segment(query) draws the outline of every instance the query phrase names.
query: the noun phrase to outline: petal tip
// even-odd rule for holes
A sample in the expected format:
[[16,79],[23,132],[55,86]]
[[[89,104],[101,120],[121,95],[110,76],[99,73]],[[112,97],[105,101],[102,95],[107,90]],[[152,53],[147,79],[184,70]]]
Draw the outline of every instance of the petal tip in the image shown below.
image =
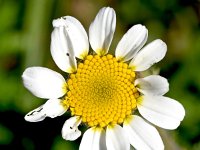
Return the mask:
[[54,28],[56,27],[65,26],[65,20],[61,17],[62,18],[54,19],[52,22],[52,24]]

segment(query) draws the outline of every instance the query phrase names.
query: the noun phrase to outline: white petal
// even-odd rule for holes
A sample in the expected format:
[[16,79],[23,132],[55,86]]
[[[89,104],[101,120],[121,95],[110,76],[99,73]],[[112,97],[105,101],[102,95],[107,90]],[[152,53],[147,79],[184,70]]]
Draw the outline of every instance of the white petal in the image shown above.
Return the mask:
[[44,120],[46,116],[45,112],[43,110],[43,105],[41,105],[41,106],[31,111],[25,116],[25,120],[31,122],[38,122]]
[[147,40],[148,35],[148,31],[145,26],[138,24],[139,25],[135,25],[127,31],[127,32],[122,38],[118,44],[115,53],[115,55],[118,60],[127,61],[133,58],[136,54],[142,47],[146,42]]
[[[65,20],[61,18],[62,19],[56,20],[53,21],[55,22],[59,22],[57,24],[61,25],[59,27],[55,27],[51,35],[51,54],[55,62],[60,69],[66,72],[71,73],[75,71],[77,67],[74,51],[73,47],[72,43],[73,44],[68,33],[66,29],[66,24],[65,26],[60,23],[65,23]],[[55,24],[57,23],[53,23]]]
[[165,55],[167,50],[167,46],[166,45],[162,40],[158,39],[150,43],[141,50],[131,61],[129,65],[133,70],[138,71],[143,71],[147,69],[153,65],[153,64],[158,62],[163,59]]
[[104,129],[97,128],[93,127],[93,128],[88,129],[84,134],[80,144],[79,150],[106,150],[105,132]]
[[74,117],[69,118],[71,119],[66,120],[63,126],[62,131],[62,135],[63,139],[73,141],[77,139],[77,138],[81,136],[81,132],[78,128],[78,127],[81,122],[81,121],[80,117],[76,116]]
[[28,90],[36,96],[42,98],[58,98],[62,96],[66,93],[65,86],[66,83],[65,80],[62,75],[54,71],[47,68],[41,67],[29,67],[31,68],[27,68],[23,73],[22,77],[24,85]]
[[138,90],[145,95],[163,95],[169,91],[169,84],[167,80],[166,78],[165,80],[165,78],[158,75],[151,75],[149,76],[148,76],[144,78],[140,78],[135,80],[135,83],[134,83]]
[[25,120],[31,122],[36,122],[44,120],[47,117],[56,118],[54,117],[60,116],[66,112],[67,108],[67,107],[63,105],[60,99],[51,99],[49,100],[44,104],[30,112],[25,116]]
[[111,126],[108,126],[106,132],[106,141],[107,149],[110,150],[129,150],[130,148],[130,144],[128,138],[125,133],[121,126],[117,125],[113,126],[115,127]]
[[112,8],[108,7],[105,7],[100,10],[95,18],[95,19],[91,24],[89,30],[89,39],[92,49],[99,55],[103,55],[107,53],[109,49],[111,42],[112,41],[116,25],[116,16],[115,12]]
[[63,114],[67,111],[68,107],[64,105],[60,99],[52,99],[48,100],[44,105],[43,108],[46,115],[47,116],[53,118],[58,117],[56,116],[61,116]]
[[139,101],[137,105],[139,111],[142,116],[152,123],[160,127],[167,129],[175,129],[179,126],[185,115],[185,111],[183,107],[179,102],[167,97],[161,96],[153,96],[147,95],[139,98]]
[[73,49],[76,57],[81,58],[79,59],[84,59],[85,56],[87,56],[89,50],[89,46],[88,37],[86,32],[82,25],[76,18],[69,16],[64,16],[66,17],[62,17],[65,21],[66,24],[65,27],[69,35],[71,43],[72,43]]
[[140,117],[136,115],[129,117],[126,123],[125,121],[123,128],[128,136],[129,140],[131,144],[131,145],[135,147],[135,149],[142,150],[163,150],[164,148],[164,146],[161,138],[158,132],[155,127],[146,122]]

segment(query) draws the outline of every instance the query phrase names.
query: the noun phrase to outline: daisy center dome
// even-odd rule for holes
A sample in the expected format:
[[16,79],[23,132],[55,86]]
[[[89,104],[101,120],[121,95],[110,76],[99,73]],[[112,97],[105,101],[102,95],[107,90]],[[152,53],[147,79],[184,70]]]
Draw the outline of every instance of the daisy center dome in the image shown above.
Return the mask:
[[94,55],[88,55],[83,62],[78,65],[77,72],[70,75],[67,85],[68,91],[66,97],[66,104],[67,102],[71,111],[72,115],[81,116],[83,122],[90,126],[97,126],[104,127],[110,124],[121,124],[127,116],[131,115],[135,107],[136,109],[136,100],[139,96],[138,92],[134,85],[135,76],[135,72],[131,71],[126,63],[119,62],[111,55],[109,54],[104,56]]

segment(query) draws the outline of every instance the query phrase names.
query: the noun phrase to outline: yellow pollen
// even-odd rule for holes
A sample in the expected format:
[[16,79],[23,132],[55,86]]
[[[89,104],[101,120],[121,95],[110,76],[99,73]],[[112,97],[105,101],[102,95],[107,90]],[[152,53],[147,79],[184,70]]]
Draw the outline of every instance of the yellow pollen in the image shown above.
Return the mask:
[[137,90],[134,85],[135,77],[135,72],[128,68],[127,64],[122,62],[118,62],[116,58],[109,54],[104,56],[94,55],[90,55],[86,56],[84,61],[78,64],[77,72],[70,75],[69,79],[67,82],[67,94],[64,101],[66,106],[69,106],[72,115],[80,116],[83,122],[89,126],[105,127],[109,125],[118,124],[123,123],[125,119],[131,115],[133,110],[136,108],[136,100],[139,96],[139,92]]

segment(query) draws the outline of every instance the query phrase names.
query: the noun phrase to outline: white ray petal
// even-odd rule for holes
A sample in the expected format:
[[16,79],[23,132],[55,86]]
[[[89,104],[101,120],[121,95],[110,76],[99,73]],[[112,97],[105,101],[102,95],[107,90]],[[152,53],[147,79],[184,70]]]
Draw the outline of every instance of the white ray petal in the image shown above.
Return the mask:
[[177,101],[167,97],[161,96],[156,96],[147,95],[140,97],[137,106],[139,111],[142,116],[149,121],[154,124],[160,127],[167,129],[175,129],[179,126],[185,115],[185,111],[182,105]]
[[53,98],[58,98],[62,96],[66,93],[65,86],[66,83],[65,80],[62,75],[54,71],[47,68],[41,67],[29,67],[31,68],[27,68],[23,73],[22,77],[24,86],[32,93],[36,96],[42,98],[48,98],[46,99]]
[[131,61],[129,65],[134,71],[142,71],[146,70],[154,64],[158,62],[163,59],[165,55],[167,50],[167,46],[166,45],[162,40],[158,39],[150,43],[142,49],[140,51]]
[[116,16],[115,12],[112,8],[108,7],[103,7],[98,13],[94,20],[91,24],[89,30],[89,39],[92,49],[99,55],[103,55],[107,53],[109,49],[111,42],[112,41],[116,25]]
[[139,25],[135,25],[127,31],[127,32],[122,38],[118,44],[115,53],[115,55],[118,60],[127,61],[133,58],[136,54],[142,47],[146,42],[147,40],[148,35],[148,31],[145,26],[138,24]]
[[106,150],[105,132],[104,130],[105,129],[93,127],[89,129],[84,133],[84,134],[80,144],[79,150]]
[[67,30],[70,40],[71,41],[74,52],[74,53],[77,58],[84,59],[85,56],[87,56],[89,50],[89,46],[88,37],[86,32],[84,28],[80,22],[75,18],[70,16],[64,16],[66,17],[62,17],[65,21],[65,29]]
[[106,140],[107,150],[129,150],[130,148],[130,144],[128,138],[125,133],[122,127],[118,125],[114,125],[116,126],[108,126],[106,132]]
[[135,149],[142,150],[162,150],[164,149],[164,145],[160,136],[158,132],[155,127],[154,127],[145,121],[140,117],[136,115],[130,116],[125,122],[123,126],[123,128],[128,136],[131,145],[135,147]]
[[75,117],[72,117],[65,121],[65,122],[62,129],[62,135],[63,139],[71,141],[77,140],[76,139],[81,136],[81,132],[78,128],[78,126],[79,126],[81,122],[81,118],[77,116],[73,116]]
[[65,105],[64,105],[60,99],[51,99],[49,100],[44,104],[43,108],[46,115],[47,116],[52,118],[56,118],[55,117],[63,115],[67,110],[69,108]]
[[166,78],[162,77],[158,75],[152,75],[148,76],[144,78],[139,78],[135,80],[135,83],[134,83],[138,90],[145,95],[162,95],[166,94],[169,90],[169,84]]
[[54,117],[60,116],[66,112],[67,108],[67,107],[63,105],[61,100],[59,99],[51,99],[49,100],[44,104],[28,113],[25,117],[25,120],[31,122],[36,122],[41,121],[45,119],[47,117],[56,118]]
[[43,105],[41,105],[41,106],[31,111],[27,114],[26,115],[24,118],[26,121],[31,122],[38,122],[44,120],[46,116],[45,112],[43,110]]
[[77,68],[77,65],[75,57],[73,44],[74,44],[70,38],[69,33],[67,32],[65,20],[62,18],[60,19],[54,20],[53,23],[54,27],[55,27],[51,35],[51,53],[52,57],[59,68],[64,71],[70,73],[74,72]]

